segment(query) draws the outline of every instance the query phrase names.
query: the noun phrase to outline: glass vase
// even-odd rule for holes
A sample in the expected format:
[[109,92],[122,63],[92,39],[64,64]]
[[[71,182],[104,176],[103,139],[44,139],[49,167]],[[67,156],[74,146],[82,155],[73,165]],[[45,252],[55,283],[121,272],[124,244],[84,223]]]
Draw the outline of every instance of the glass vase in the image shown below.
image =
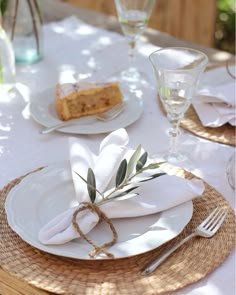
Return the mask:
[[42,19],[41,15],[40,4],[38,0],[8,0],[6,8],[3,14],[3,26],[9,37],[12,42],[15,56],[16,63],[30,64],[39,61],[42,57]]
[[15,66],[14,53],[12,45],[5,31],[4,30],[1,25],[1,11],[0,13],[0,95],[2,95],[2,91],[7,92],[13,88],[15,84]]

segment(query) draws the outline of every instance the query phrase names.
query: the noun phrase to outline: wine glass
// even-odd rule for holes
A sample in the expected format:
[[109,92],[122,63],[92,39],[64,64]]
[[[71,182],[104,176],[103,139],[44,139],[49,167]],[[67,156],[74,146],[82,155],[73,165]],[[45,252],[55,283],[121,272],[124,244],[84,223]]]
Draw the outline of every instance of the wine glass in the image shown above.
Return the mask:
[[235,176],[236,172],[236,157],[235,150],[234,152],[229,159],[227,163],[226,169],[226,173],[228,181],[229,184],[231,188],[235,191],[236,187],[236,180]]
[[200,51],[188,48],[175,47],[162,49],[152,52],[149,58],[153,67],[156,76],[158,93],[168,119],[171,124],[171,127],[169,133],[171,139],[169,150],[162,157],[169,162],[177,165],[185,163],[191,163],[191,162],[186,155],[178,150],[177,141],[179,130],[179,125],[185,113],[191,104],[191,100],[194,95],[202,73],[205,69],[208,62],[208,59],[206,55]]
[[121,79],[132,82],[138,81],[142,78],[142,74],[139,72],[135,66],[135,57],[136,43],[140,36],[143,32],[147,25],[153,7],[156,0],[115,0],[115,4],[119,22],[121,26],[123,33],[128,40],[129,56],[129,68],[121,73]]

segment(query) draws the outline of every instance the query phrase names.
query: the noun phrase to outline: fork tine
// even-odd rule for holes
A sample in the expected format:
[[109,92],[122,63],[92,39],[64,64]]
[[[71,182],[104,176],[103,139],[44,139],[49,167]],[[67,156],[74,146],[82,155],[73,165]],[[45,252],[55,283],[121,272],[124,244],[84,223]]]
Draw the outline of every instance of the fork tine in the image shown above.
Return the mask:
[[209,229],[216,221],[217,223],[218,218],[219,218],[221,213],[223,209],[219,207],[217,207],[217,209],[213,215],[212,216],[212,217],[204,227],[207,229]]
[[124,103],[119,103],[109,110],[103,113],[98,114],[97,117],[98,119],[102,120],[106,121],[104,120],[112,119],[117,116],[123,111],[124,107]]
[[112,115],[118,111],[121,110],[121,106],[116,105],[116,106],[109,110],[104,114],[109,115],[107,114]]
[[219,211],[220,208],[218,207],[216,207],[209,215],[201,224],[201,226],[205,227],[211,220],[216,213],[218,211]]
[[214,231],[218,230],[218,229],[222,224],[227,214],[227,210],[222,208],[221,212],[220,213],[216,219],[214,221],[210,227],[209,230]]

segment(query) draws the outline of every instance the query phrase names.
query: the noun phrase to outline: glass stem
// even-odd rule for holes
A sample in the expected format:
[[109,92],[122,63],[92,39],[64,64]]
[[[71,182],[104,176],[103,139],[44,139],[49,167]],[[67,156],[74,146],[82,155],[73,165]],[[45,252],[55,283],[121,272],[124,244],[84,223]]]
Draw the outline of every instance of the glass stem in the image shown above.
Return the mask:
[[128,44],[128,48],[129,64],[129,69],[133,69],[135,66],[134,67],[135,63],[135,54],[136,46],[136,42],[133,38],[132,40],[129,40]]
[[179,133],[179,128],[180,120],[176,119],[172,119],[170,120],[171,124],[171,128],[169,132],[169,133],[171,140],[170,145],[169,154],[175,156],[173,155],[177,155],[178,151],[177,146],[177,141]]

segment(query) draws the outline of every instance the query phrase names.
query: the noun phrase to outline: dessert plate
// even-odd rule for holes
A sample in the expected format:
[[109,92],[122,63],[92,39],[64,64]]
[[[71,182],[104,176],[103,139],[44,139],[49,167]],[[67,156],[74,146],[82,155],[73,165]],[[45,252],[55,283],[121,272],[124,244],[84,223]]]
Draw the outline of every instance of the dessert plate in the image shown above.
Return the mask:
[[[34,247],[51,254],[67,257],[87,260],[92,259],[87,255],[92,249],[91,245],[81,239],[76,239],[62,245],[43,245],[38,240],[38,234],[40,229],[48,222],[57,215],[71,207],[77,206],[69,163],[65,162],[50,165],[37,172],[32,173],[27,176],[17,185],[10,191],[6,199],[5,208],[9,225],[23,240]],[[117,219],[112,220],[118,234],[118,242],[108,249],[116,258],[124,258],[143,253],[153,249],[176,237],[184,228],[191,218],[193,211],[193,206],[191,201],[180,205],[159,213],[141,217],[137,217]],[[89,233],[89,237],[98,243],[102,243],[110,238],[110,234],[106,224],[100,223]],[[97,259],[108,259],[101,255]]]
[[[82,117],[77,119],[73,119],[72,125],[64,127],[58,130],[58,131],[66,133],[83,134],[94,134],[105,133],[113,131],[119,128],[126,127],[131,124],[135,122],[141,115],[143,110],[143,104],[142,100],[136,97],[130,95],[124,95],[124,99],[125,107],[122,113],[118,116],[112,120],[104,122],[97,120],[95,116],[90,116]],[[34,96],[30,104],[30,112],[33,119],[40,124],[46,127],[53,126],[63,122],[58,118],[55,107],[54,98],[54,88],[49,88],[44,91]]]

